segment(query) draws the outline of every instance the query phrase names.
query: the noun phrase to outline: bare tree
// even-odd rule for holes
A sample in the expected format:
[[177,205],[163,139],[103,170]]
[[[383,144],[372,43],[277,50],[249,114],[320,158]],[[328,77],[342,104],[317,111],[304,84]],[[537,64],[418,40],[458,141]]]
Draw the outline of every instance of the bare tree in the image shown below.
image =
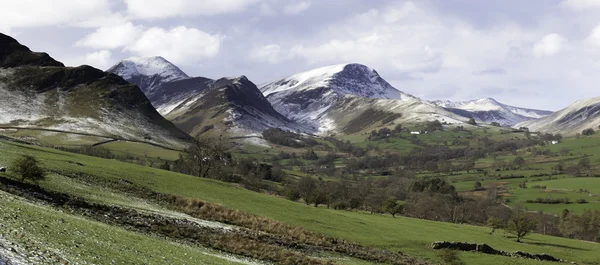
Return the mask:
[[227,153],[227,147],[222,137],[214,138],[203,136],[197,136],[193,143],[189,148],[185,150],[183,155],[180,159],[185,165],[187,173],[191,174],[198,177],[206,178],[211,176],[220,174],[222,167],[231,162],[231,157],[229,153]]

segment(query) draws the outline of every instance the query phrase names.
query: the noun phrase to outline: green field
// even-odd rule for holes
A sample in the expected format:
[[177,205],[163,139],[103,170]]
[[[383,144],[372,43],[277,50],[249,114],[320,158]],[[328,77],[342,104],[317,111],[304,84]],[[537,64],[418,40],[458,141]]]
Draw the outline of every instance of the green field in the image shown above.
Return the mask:
[[[507,251],[519,250],[535,253],[547,253],[563,259],[580,263],[595,264],[600,258],[600,244],[540,235],[532,235],[525,238],[524,243],[516,243],[514,238],[504,238],[499,231],[496,235],[488,235],[489,228],[446,223],[400,217],[394,218],[388,215],[372,215],[361,212],[339,211],[307,206],[280,198],[253,192],[224,183],[116,161],[90,157],[43,148],[4,142],[0,142],[0,147],[3,151],[0,155],[0,164],[6,164],[16,156],[24,153],[31,154],[39,158],[49,170],[55,172],[56,176],[49,177],[42,185],[50,188],[82,194],[87,193],[97,200],[115,203],[123,202],[124,197],[98,187],[89,188],[90,192],[68,186],[82,186],[76,183],[62,185],[65,175],[82,172],[107,181],[126,180],[134,184],[160,192],[205,200],[306,228],[310,230],[372,246],[382,247],[392,250],[399,250],[412,255],[429,259],[436,259],[435,252],[428,247],[432,242],[442,240],[486,243],[495,248]],[[513,259],[472,253],[461,253],[460,256],[469,264],[515,264]],[[520,259],[518,264],[542,264],[544,263]],[[83,164],[83,166],[77,165],[73,161]],[[57,238],[61,242],[66,240]]]

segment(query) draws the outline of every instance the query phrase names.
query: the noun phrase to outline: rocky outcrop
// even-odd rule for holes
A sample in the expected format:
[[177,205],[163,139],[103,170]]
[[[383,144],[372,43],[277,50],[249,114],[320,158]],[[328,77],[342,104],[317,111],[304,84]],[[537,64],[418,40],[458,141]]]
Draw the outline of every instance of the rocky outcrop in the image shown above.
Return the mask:
[[494,255],[498,255],[517,258],[531,259],[535,260],[557,262],[562,262],[563,260],[557,258],[547,254],[533,254],[520,251],[512,252],[508,252],[497,250],[486,244],[481,244],[462,242],[454,242],[442,241],[440,242],[435,242],[431,245],[433,249],[450,249],[464,251],[472,251],[487,254]]

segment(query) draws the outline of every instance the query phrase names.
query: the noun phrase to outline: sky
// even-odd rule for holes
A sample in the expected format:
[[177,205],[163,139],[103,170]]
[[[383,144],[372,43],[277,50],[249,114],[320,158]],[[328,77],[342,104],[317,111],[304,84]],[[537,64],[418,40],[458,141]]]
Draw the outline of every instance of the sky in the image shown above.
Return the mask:
[[258,85],[313,68],[340,63],[362,63],[374,69],[397,89],[428,100],[466,100],[491,97],[506,104],[539,109],[558,110],[578,100],[600,95],[600,0],[416,0],[412,1],[390,0],[68,0],[0,0],[0,32],[10,35],[35,51],[47,52],[56,59],[70,66],[86,64],[105,70],[127,57],[162,56],[178,66],[189,75],[216,78],[244,75]]

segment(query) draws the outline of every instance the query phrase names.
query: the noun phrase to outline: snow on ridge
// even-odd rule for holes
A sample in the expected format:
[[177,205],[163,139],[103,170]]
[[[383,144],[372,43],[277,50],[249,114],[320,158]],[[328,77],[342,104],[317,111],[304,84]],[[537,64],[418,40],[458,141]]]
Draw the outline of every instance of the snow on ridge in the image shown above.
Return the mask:
[[154,57],[146,57],[142,58],[138,57],[131,57],[121,61],[123,68],[117,68],[117,74],[128,80],[131,76],[140,75],[150,76],[157,75],[163,77],[165,82],[186,79],[190,77],[179,69],[179,68],[160,56],[156,56]]
[[369,98],[400,99],[404,94],[382,79],[374,69],[364,65],[354,63],[352,64],[341,64],[322,67],[299,73],[290,76],[264,85],[260,89],[264,96],[268,96],[275,93],[287,92],[291,93],[322,88],[329,88],[341,95],[352,95]]

